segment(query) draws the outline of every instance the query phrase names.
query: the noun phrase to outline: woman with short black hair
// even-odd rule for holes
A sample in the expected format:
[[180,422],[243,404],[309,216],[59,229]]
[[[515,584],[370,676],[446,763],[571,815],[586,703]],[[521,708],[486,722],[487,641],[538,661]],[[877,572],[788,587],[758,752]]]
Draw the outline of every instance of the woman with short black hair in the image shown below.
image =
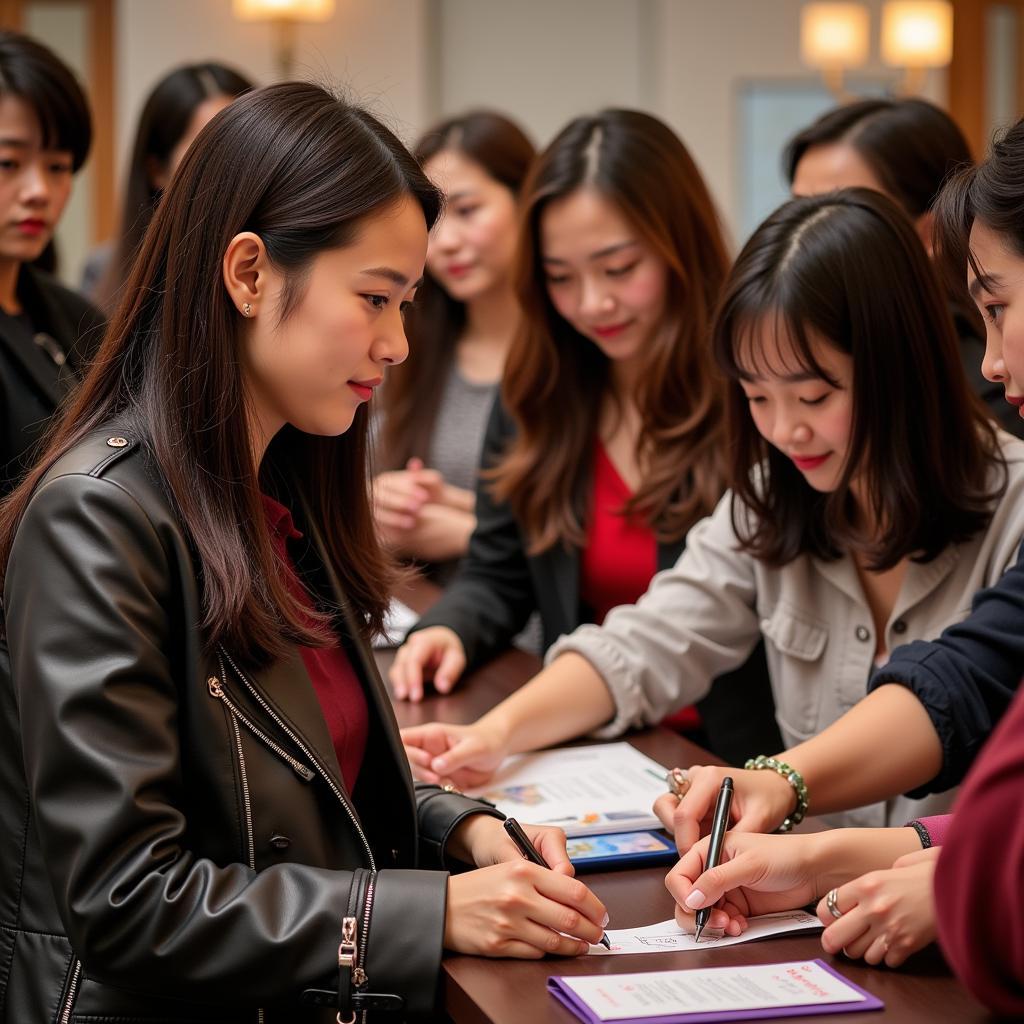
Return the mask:
[[91,144],[91,119],[85,95],[71,71],[47,48],[24,35],[0,31],[0,498],[9,492],[30,463],[52,414],[74,387],[102,333],[103,319],[95,309],[34,264],[46,252],[69,199],[73,177],[85,163]]

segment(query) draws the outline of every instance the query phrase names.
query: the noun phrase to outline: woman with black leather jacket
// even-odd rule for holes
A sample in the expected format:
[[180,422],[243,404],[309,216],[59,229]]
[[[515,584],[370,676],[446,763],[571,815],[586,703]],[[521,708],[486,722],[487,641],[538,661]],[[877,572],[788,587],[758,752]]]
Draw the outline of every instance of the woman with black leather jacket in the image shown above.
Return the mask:
[[77,383],[92,348],[98,345],[104,322],[98,311],[35,264],[45,253],[70,196],[73,176],[87,159],[91,141],[91,123],[87,101],[72,72],[48,49],[24,35],[0,31],[0,497],[8,493],[32,461],[51,415]]
[[[254,92],[218,115],[199,136],[180,167],[144,240],[120,308],[86,379],[40,460],[0,511],[4,625],[0,680],[0,816],[0,1019],[23,1024],[101,1020],[298,1022],[425,1017],[434,1010],[441,950],[524,957],[580,953],[600,937],[605,908],[571,873],[561,832],[529,829],[552,871],[523,861],[490,806],[411,780],[387,697],[366,644],[383,617],[391,570],[375,539],[368,494],[366,405],[386,368],[407,355],[401,310],[415,292],[440,197],[396,138],[373,117],[314,86],[292,83]],[[480,868],[457,874],[420,869],[458,861]]]

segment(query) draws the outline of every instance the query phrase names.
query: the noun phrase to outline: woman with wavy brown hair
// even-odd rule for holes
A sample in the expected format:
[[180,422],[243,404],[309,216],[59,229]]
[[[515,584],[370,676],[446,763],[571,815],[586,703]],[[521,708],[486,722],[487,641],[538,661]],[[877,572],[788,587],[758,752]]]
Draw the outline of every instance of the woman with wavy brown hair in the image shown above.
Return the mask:
[[[611,608],[637,600],[655,573],[677,561],[689,528],[713,508],[725,487],[724,390],[713,369],[708,341],[712,314],[729,262],[710,194],[685,146],[667,126],[650,115],[626,110],[608,110],[572,121],[539,157],[524,187],[516,288],[525,317],[509,354],[500,400],[492,413],[483,452],[484,481],[477,493],[477,526],[459,574],[439,604],[421,621],[397,656],[391,676],[397,697],[420,698],[425,676],[446,693],[463,671],[480,663],[507,644],[535,608],[541,613],[545,647],[583,622],[601,622]],[[775,726],[759,658],[750,668],[744,699],[758,702],[746,718],[754,734]],[[754,737],[718,731],[713,696],[704,716],[710,742],[725,756],[738,758],[757,744]]]

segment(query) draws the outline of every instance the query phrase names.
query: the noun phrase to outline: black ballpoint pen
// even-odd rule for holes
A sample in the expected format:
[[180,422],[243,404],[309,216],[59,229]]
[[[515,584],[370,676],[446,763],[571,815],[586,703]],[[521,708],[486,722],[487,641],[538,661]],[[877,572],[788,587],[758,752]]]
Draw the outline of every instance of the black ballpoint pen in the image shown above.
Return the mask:
[[[728,825],[733,791],[733,779],[727,776],[723,781],[715,809],[710,837],[708,855],[704,868],[705,872],[717,866]],[[696,911],[696,921],[695,942],[699,942],[700,937],[710,917],[712,908],[707,907]]]
[[[507,818],[504,823],[504,828],[523,856],[533,863],[544,867],[548,867],[547,863],[536,849],[524,830],[514,818]],[[600,942],[605,948],[610,949],[610,942],[606,935],[602,934]]]

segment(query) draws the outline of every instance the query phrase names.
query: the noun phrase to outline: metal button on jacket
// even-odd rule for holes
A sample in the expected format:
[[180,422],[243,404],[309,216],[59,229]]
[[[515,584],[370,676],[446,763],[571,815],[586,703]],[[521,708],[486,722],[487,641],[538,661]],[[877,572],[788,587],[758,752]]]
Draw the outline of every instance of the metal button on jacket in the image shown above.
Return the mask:
[[126,438],[118,436],[107,438],[106,444],[110,447],[115,448],[122,448],[127,446],[129,442]]
[[868,628],[862,625],[856,628],[855,634],[858,640],[865,642],[871,639],[871,634]]
[[900,618],[893,623],[892,628],[893,632],[900,635],[906,633],[907,629],[907,625],[905,621]]

